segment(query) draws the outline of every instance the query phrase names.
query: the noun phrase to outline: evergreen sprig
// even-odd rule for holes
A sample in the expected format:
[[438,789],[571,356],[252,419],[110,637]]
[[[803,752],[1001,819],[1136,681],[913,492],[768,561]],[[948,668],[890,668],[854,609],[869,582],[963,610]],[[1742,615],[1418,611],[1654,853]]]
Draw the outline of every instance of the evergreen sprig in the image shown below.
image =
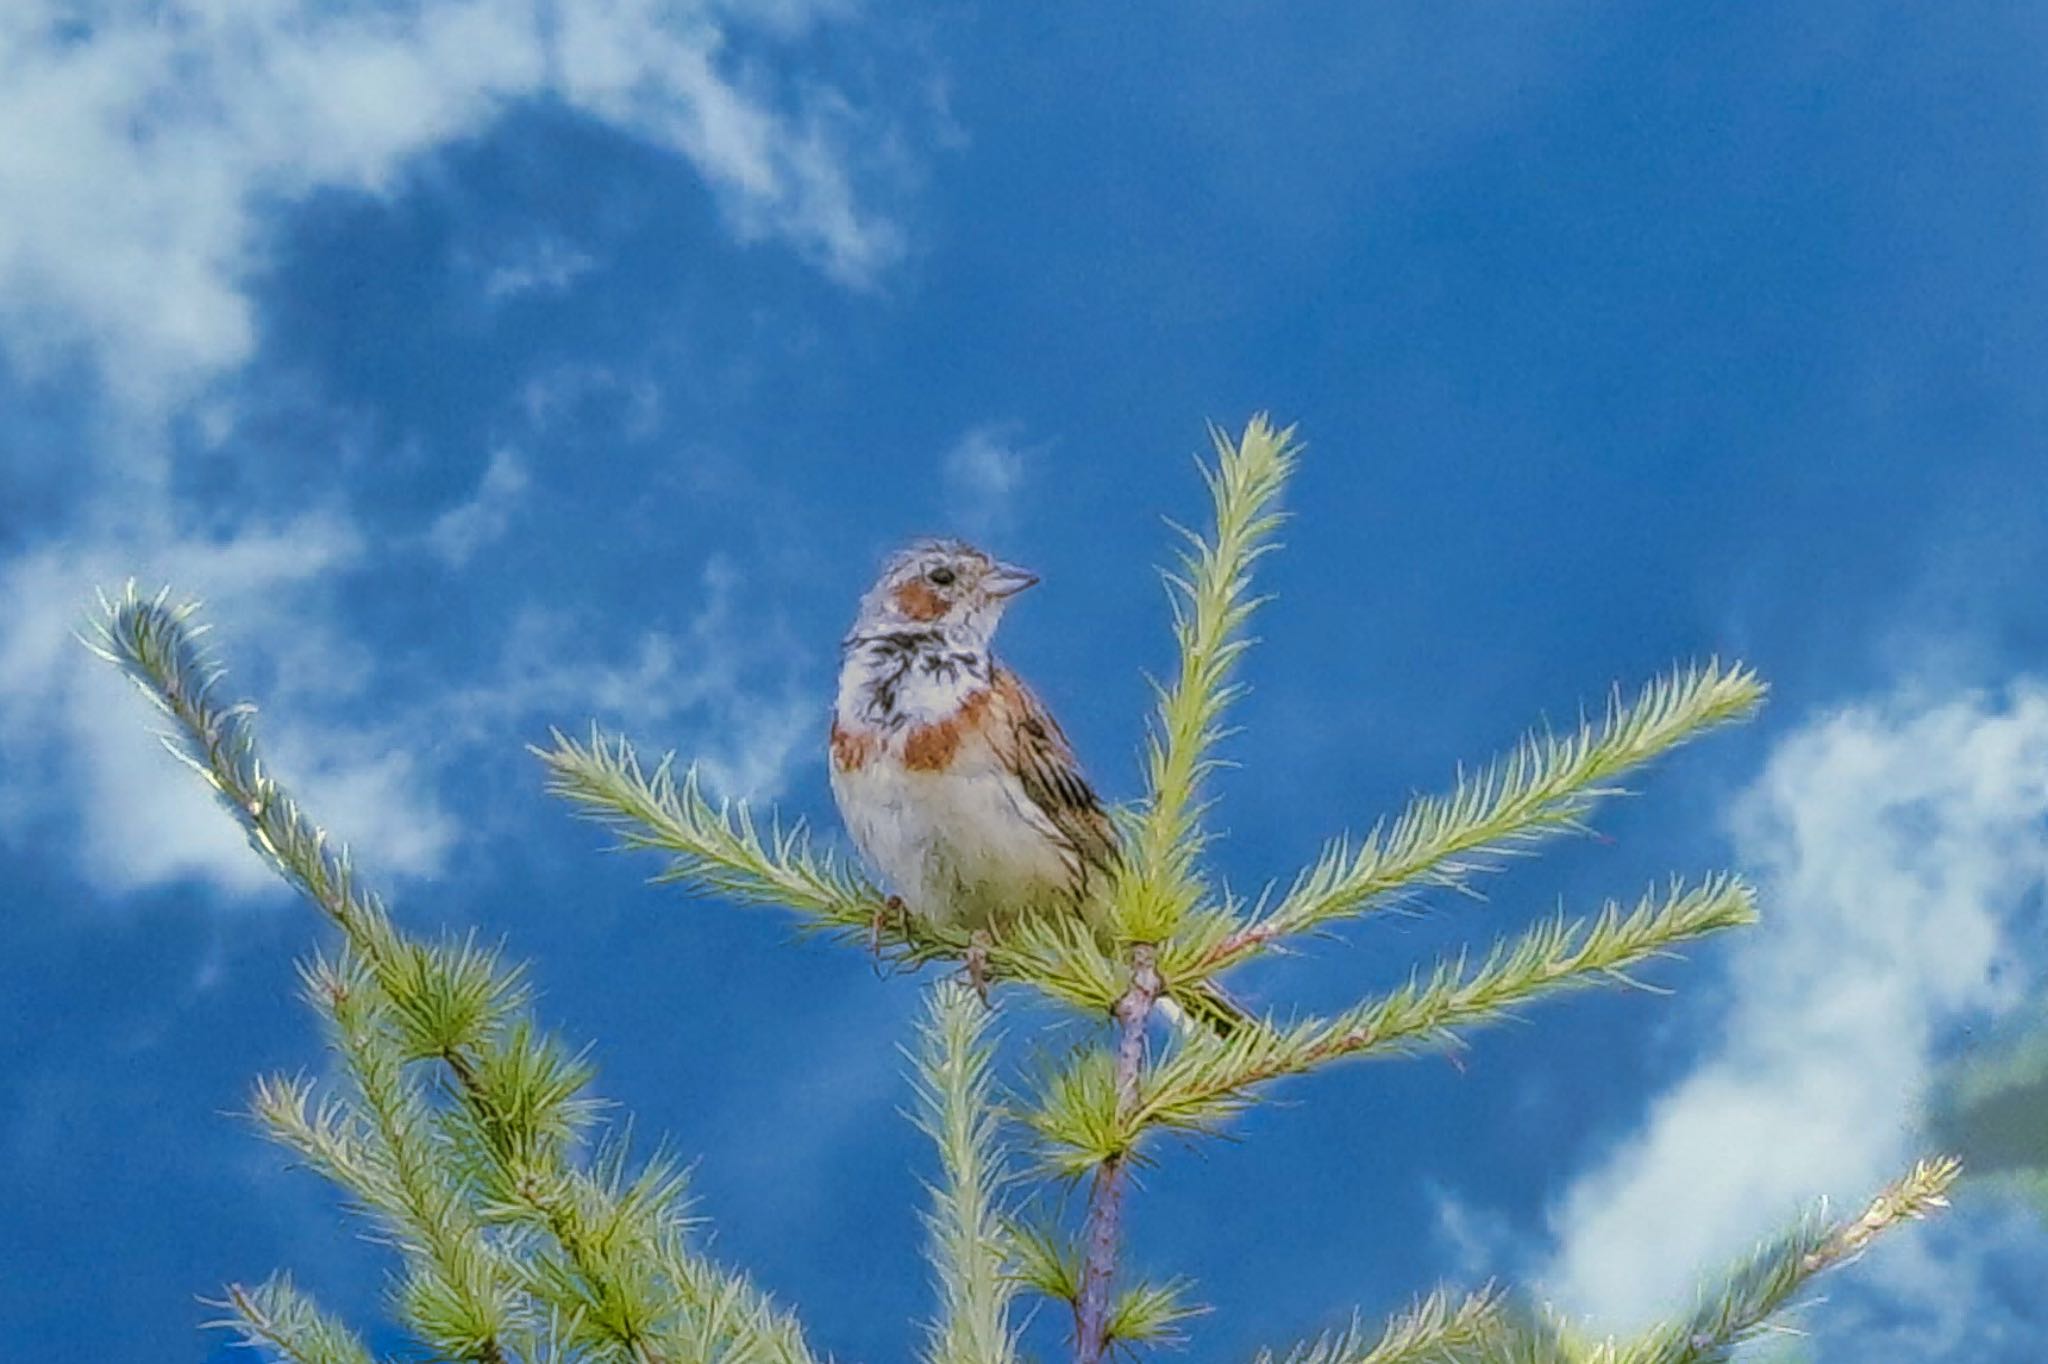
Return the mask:
[[[548,788],[618,835],[622,850],[651,850],[667,854],[671,862],[654,880],[750,905],[771,905],[795,912],[803,929],[872,944],[876,950],[909,963],[964,958],[973,940],[967,929],[910,917],[893,909],[879,890],[811,841],[803,824],[761,826],[745,801],[706,798],[694,768],[678,769],[671,754],[647,773],[626,741],[597,734],[582,744],[556,731],[551,748],[534,750],[548,772]],[[1020,981],[1085,1012],[1104,1013],[1124,988],[1123,971],[1093,935],[1075,924],[1043,920],[1024,923],[984,949],[989,978]]]
[[1298,461],[1300,447],[1292,427],[1278,431],[1260,414],[1236,441],[1212,424],[1210,434],[1217,462],[1201,468],[1214,510],[1210,537],[1176,527],[1188,542],[1178,573],[1168,572],[1179,665],[1170,684],[1156,685],[1156,715],[1145,745],[1146,799],[1137,818],[1125,875],[1114,898],[1121,931],[1134,940],[1158,943],[1204,895],[1198,861],[1206,841],[1200,826],[1203,781],[1217,764],[1209,753],[1224,735],[1223,714],[1243,690],[1232,678],[1251,642],[1244,631],[1260,601],[1251,591],[1251,568],[1270,549],[1281,518],[1275,503]]
[[[509,1258],[486,1240],[465,1182],[449,1178],[441,1165],[432,1116],[423,1095],[406,1073],[407,1054],[393,1008],[368,971],[346,958],[337,963],[316,962],[305,973],[308,995],[331,1023],[335,1044],[356,1092],[342,1105],[355,1111],[358,1158],[370,1164],[370,1180],[353,1191],[374,1200],[407,1265],[399,1291],[401,1314],[429,1346],[450,1359],[503,1364],[507,1343],[528,1324]],[[277,1134],[295,1147],[297,1133],[286,1129]]]
[[371,1355],[352,1330],[324,1312],[294,1285],[289,1275],[280,1273],[257,1286],[228,1285],[225,1300],[210,1304],[228,1310],[229,1316],[208,1325],[234,1331],[245,1345],[267,1349],[293,1364],[371,1364]]
[[[1628,1337],[1593,1337],[1549,1311],[1491,1311],[1475,1323],[1479,1328],[1450,1349],[1449,1342],[1382,1360],[1372,1356],[1352,1357],[1340,1351],[1289,1358],[1284,1364],[1390,1364],[1411,1359],[1436,1364],[1731,1364],[1743,1346],[1759,1337],[1817,1276],[1857,1258],[1882,1232],[1942,1209],[1961,1168],[1952,1158],[1920,1160],[1910,1172],[1878,1193],[1858,1217],[1831,1221],[1824,1207],[1814,1209],[1702,1290],[1693,1313]],[[1345,1338],[1359,1339],[1356,1328]]]
[[1684,942],[1755,921],[1753,891],[1735,877],[1717,877],[1695,887],[1674,886],[1664,897],[1645,896],[1630,913],[1613,903],[1589,921],[1554,918],[1494,947],[1475,967],[1460,954],[1390,993],[1328,1018],[1242,1028],[1224,1040],[1190,1034],[1166,1058],[1140,1076],[1138,1104],[1127,1110],[1117,1108],[1103,1054],[1090,1051],[1050,1079],[1029,1121],[1044,1143],[1043,1164],[1069,1177],[1137,1146],[1144,1132],[1155,1127],[1205,1131],[1252,1102],[1255,1087],[1283,1076],[1305,1073],[1341,1059],[1404,1052],[1453,1039],[1456,1030],[1499,1018],[1542,996],[1604,982],[1627,982],[1627,969],[1663,955]]
[[[307,968],[308,995],[331,1024],[352,1092],[319,1096],[302,1080],[259,1081],[251,1107],[264,1127],[375,1212],[407,1263],[397,1298],[398,1316],[441,1355],[483,1361],[582,1359],[664,1364],[697,1359],[813,1364],[794,1319],[746,1281],[686,1247],[680,1178],[659,1158],[630,1173],[619,1145],[587,1163],[577,1158],[592,1106],[582,1095],[590,1069],[528,1017],[523,972],[467,939],[426,942],[399,931],[379,898],[361,886],[352,865],[263,766],[254,737],[251,705],[222,703],[215,692],[222,671],[203,653],[190,606],[140,595],[132,585],[104,609],[90,646],[121,667],[172,722],[165,744],[207,781],[262,855],[342,930],[343,955]],[[276,1290],[230,1290],[238,1323],[269,1322],[258,1337],[293,1358],[301,1303],[279,1279]],[[409,1068],[425,1063],[443,1076],[431,1092],[409,1078]]]
[[548,789],[616,833],[623,849],[660,851],[671,856],[670,866],[655,879],[748,905],[775,905],[798,913],[815,928],[862,934],[886,916],[882,894],[832,856],[812,848],[805,825],[759,827],[746,801],[707,799],[694,766],[677,771],[672,754],[647,774],[625,740],[608,740],[594,729],[588,743],[580,744],[555,730],[552,747],[532,749],[547,770]]
[[1010,1179],[992,1092],[993,1045],[988,1039],[989,1013],[972,989],[947,980],[932,990],[917,1058],[920,1128],[931,1138],[940,1156],[941,1176],[930,1188],[931,1206],[925,1215],[929,1257],[937,1280],[940,1316],[930,1326],[922,1357],[926,1364],[1013,1364],[1017,1345],[1008,1312],[1018,1283],[1010,1268],[1010,1234],[999,1202]]
[[[1446,1364],[1469,1357],[1495,1341],[1504,1328],[1501,1295],[1490,1287],[1458,1300],[1439,1288],[1374,1331],[1355,1318],[1348,1327],[1293,1347],[1277,1364]],[[1257,1364],[1276,1364],[1274,1355],[1261,1351]]]
[[1106,1327],[1106,1339],[1111,1346],[1134,1347],[1143,1345],[1172,1346],[1185,1345],[1187,1324],[1209,1313],[1209,1306],[1191,1300],[1192,1283],[1179,1278],[1161,1282],[1140,1280],[1119,1290],[1112,1303]]
[[1878,1193],[1859,1216],[1832,1222],[1820,1208],[1731,1269],[1717,1285],[1705,1291],[1691,1316],[1653,1331],[1624,1346],[1610,1346],[1612,1364],[1725,1364],[1741,1344],[1755,1336],[1819,1274],[1855,1259],[1884,1231],[1947,1206],[1947,1194],[1960,1173],[1960,1164],[1951,1158],[1920,1160],[1910,1172]]
[[1469,777],[1462,774],[1448,794],[1417,797],[1391,824],[1378,826],[1360,843],[1336,839],[1272,909],[1210,956],[1209,968],[1221,969],[1284,937],[1312,931],[1342,917],[1360,913],[1421,885],[1465,890],[1472,876],[1497,869],[1498,857],[1521,853],[1546,835],[1583,830],[1585,818],[1602,799],[1617,793],[1611,782],[1716,726],[1749,717],[1768,691],[1751,669],[1714,661],[1653,679],[1629,705],[1615,692],[1601,723],[1584,723],[1568,735],[1533,732],[1502,758]]

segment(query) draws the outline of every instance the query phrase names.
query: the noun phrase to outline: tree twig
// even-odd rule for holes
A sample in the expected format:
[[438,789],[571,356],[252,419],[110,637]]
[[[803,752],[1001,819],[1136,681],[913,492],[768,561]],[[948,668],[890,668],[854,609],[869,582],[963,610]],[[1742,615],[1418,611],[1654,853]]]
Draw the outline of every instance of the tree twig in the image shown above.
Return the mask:
[[[1100,1364],[1108,1345],[1112,1284],[1121,1229],[1122,1207],[1130,1151],[1113,1152],[1098,1167],[1091,1187],[1086,1222],[1084,1265],[1077,1314],[1076,1364]],[[1119,1112],[1128,1115],[1137,1109],[1147,1019],[1162,989],[1152,944],[1133,945],[1131,983],[1114,1008],[1119,1030],[1115,1072],[1115,1085]]]

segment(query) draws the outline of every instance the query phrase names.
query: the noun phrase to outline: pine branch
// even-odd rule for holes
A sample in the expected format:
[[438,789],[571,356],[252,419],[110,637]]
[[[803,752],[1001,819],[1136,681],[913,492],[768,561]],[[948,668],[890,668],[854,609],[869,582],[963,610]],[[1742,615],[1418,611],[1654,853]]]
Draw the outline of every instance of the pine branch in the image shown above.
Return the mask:
[[[1157,943],[1167,938],[1204,894],[1196,863],[1204,841],[1199,825],[1201,786],[1215,763],[1207,754],[1221,738],[1223,712],[1240,691],[1230,680],[1249,642],[1243,631],[1258,603],[1250,594],[1250,569],[1268,549],[1280,519],[1274,507],[1299,451],[1291,428],[1276,432],[1262,413],[1251,420],[1236,443],[1212,426],[1217,465],[1203,471],[1214,509],[1213,539],[1186,533],[1191,546],[1173,583],[1179,670],[1174,682],[1158,691],[1158,711],[1147,744],[1147,794],[1115,892],[1113,910],[1119,937],[1128,943],[1128,972],[1047,972],[1051,978],[1112,987],[1118,1038],[1110,1091],[1098,1096],[1088,1116],[1097,1126],[1129,1123],[1139,1101],[1146,1021],[1166,987],[1155,962]],[[1180,1318],[1175,1300],[1128,1292],[1121,1301],[1112,1298],[1128,1172],[1126,1151],[1103,1149],[1096,1160],[1088,1200],[1075,1305],[1077,1364],[1098,1364],[1118,1336],[1132,1341],[1148,1330],[1169,1331]]]
[[1481,1336],[1471,1348],[1445,1357],[1441,1364],[1617,1364],[1611,1353],[1611,1343],[1590,1343],[1547,1308],[1540,1311],[1517,1311],[1503,1313],[1497,1328]]
[[[1283,1357],[1280,1364],[1441,1364],[1471,1358],[1471,1353],[1500,1333],[1504,1325],[1501,1295],[1488,1288],[1456,1302],[1441,1288],[1371,1333],[1355,1318],[1347,1329],[1296,1346]],[[1269,1351],[1258,1355],[1258,1364],[1275,1364]]]
[[[923,920],[892,909],[880,892],[811,844],[803,826],[762,828],[744,802],[713,803],[704,796],[693,770],[677,775],[669,758],[646,774],[627,741],[594,735],[586,746],[556,733],[554,748],[536,751],[549,771],[549,788],[616,833],[623,849],[666,852],[673,860],[657,880],[698,892],[724,895],[746,905],[778,905],[793,911],[806,929],[868,943],[906,963],[965,958],[973,940],[967,929]],[[1127,969],[1108,956],[1093,934],[1066,920],[1042,919],[1020,923],[983,949],[989,978],[1025,982],[1052,998],[1097,1016],[1107,1013],[1124,989]]]
[[[1209,1311],[1209,1307],[1187,1301],[1188,1284],[1180,1279],[1162,1283],[1139,1281],[1118,1291],[1109,1309],[1106,1333],[1108,1346],[1175,1345],[1183,1343],[1182,1326]],[[1025,1224],[1010,1225],[1014,1280],[1078,1312],[1084,1274],[1083,1255],[1055,1228]]]
[[394,1221],[404,1216],[403,1194],[391,1183],[389,1170],[371,1155],[360,1117],[330,1095],[315,1102],[313,1084],[303,1077],[262,1076],[255,1085],[248,1113],[270,1139],[299,1155],[316,1172],[360,1198],[368,1208]]
[[221,705],[213,691],[223,671],[204,654],[198,641],[208,627],[189,625],[198,603],[168,606],[168,588],[145,600],[131,581],[119,601],[100,600],[104,612],[87,647],[122,670],[175,726],[163,737],[167,748],[211,786],[263,859],[342,929],[353,947],[369,962],[380,965],[394,954],[399,943],[379,898],[359,887],[346,850],[329,847],[325,836],[265,771],[254,743],[252,704]]
[[1012,1259],[1011,1272],[1015,1281],[1049,1298],[1077,1309],[1081,1291],[1082,1265],[1080,1253],[1054,1224],[1013,1220],[1006,1225]]
[[1279,1076],[1302,1073],[1341,1058],[1380,1054],[1453,1038],[1455,1029],[1498,1019],[1524,1003],[1546,995],[1601,983],[1632,984],[1623,972],[1700,936],[1755,922],[1754,892],[1736,877],[1718,877],[1691,889],[1674,886],[1661,903],[1648,894],[1627,915],[1612,901],[1592,920],[1549,919],[1517,938],[1498,943],[1475,969],[1460,955],[1396,991],[1327,1020],[1312,1020],[1282,1028],[1247,1028],[1221,1044],[1198,1039],[1180,1049],[1154,1072],[1137,1116],[1140,1123],[1202,1128],[1242,1106],[1249,1088]]
[[1243,690],[1231,680],[1250,642],[1244,631],[1260,600],[1251,595],[1250,569],[1270,548],[1282,517],[1274,508],[1301,450],[1292,427],[1276,431],[1263,413],[1253,417],[1235,442],[1213,424],[1210,433],[1217,463],[1202,470],[1215,512],[1211,538],[1183,531],[1189,543],[1178,574],[1169,574],[1179,659],[1177,675],[1169,685],[1157,688],[1157,711],[1146,744],[1147,799],[1137,824],[1117,905],[1122,930],[1137,941],[1163,940],[1203,893],[1196,862],[1205,841],[1200,826],[1202,785],[1217,763],[1208,754],[1224,735],[1223,714]]
[[[222,705],[214,694],[221,672],[200,649],[191,604],[169,606],[167,592],[143,599],[132,585],[106,611],[89,646],[122,669],[175,724],[166,744],[215,790],[262,856],[337,925],[374,984],[391,1000],[394,1028],[410,1056],[437,1060],[450,1075],[456,1107],[443,1119],[485,1178],[489,1215],[546,1235],[552,1245],[522,1263],[522,1287],[548,1304],[575,1344],[643,1364],[682,1357],[677,1341],[701,1329],[704,1313],[722,1313],[732,1356],[809,1364],[810,1357],[792,1323],[746,1282],[680,1247],[683,1220],[667,1172],[658,1160],[629,1183],[620,1162],[594,1175],[569,1163],[573,1138],[588,1111],[577,1095],[589,1072],[542,1032],[512,1014],[526,1002],[518,971],[468,943],[421,944],[397,932],[379,898],[358,886],[353,866],[266,771],[256,748],[249,704]],[[258,1109],[286,1139],[387,1214],[406,1207],[403,1183],[374,1175],[359,1186],[347,1177],[377,1166],[370,1130],[331,1111],[307,1113],[304,1087],[276,1081],[258,1093]]]
[[1555,918],[1497,946],[1474,968],[1460,955],[1387,995],[1328,1019],[1242,1028],[1227,1039],[1191,1037],[1142,1079],[1140,1102],[1111,1128],[1091,1114],[1085,1060],[1050,1087],[1028,1119],[1046,1144],[1045,1162],[1054,1171],[1072,1174],[1132,1148],[1150,1126],[1206,1130],[1244,1107],[1259,1084],[1344,1059],[1407,1050],[1452,1038],[1456,1029],[1500,1018],[1524,1003],[1554,993],[1601,983],[1630,983],[1623,972],[1688,940],[1755,921],[1753,891],[1738,879],[1720,876],[1692,889],[1675,887],[1660,901],[1647,895],[1630,914],[1612,902],[1592,921]]
[[295,1288],[289,1276],[280,1274],[253,1288],[233,1283],[226,1288],[226,1300],[212,1305],[226,1308],[232,1315],[207,1325],[236,1332],[244,1345],[271,1351],[276,1358],[296,1364],[371,1364],[371,1356],[356,1335],[337,1320],[323,1313],[310,1299]]
[[[1631,1341],[1590,1338],[1550,1312],[1509,1311],[1468,1350],[1426,1360],[1460,1364],[1731,1364],[1744,1344],[1758,1337],[1816,1277],[1851,1261],[1887,1230],[1946,1206],[1946,1194],[1961,1169],[1953,1159],[1944,1157],[1920,1161],[1911,1172],[1882,1191],[1859,1217],[1832,1223],[1819,1210],[1801,1219],[1794,1227],[1735,1266],[1719,1284],[1702,1292],[1698,1307],[1686,1319],[1660,1326]],[[1339,1364],[1318,1359],[1297,1364]]]
[[1600,724],[1584,723],[1571,735],[1531,734],[1505,756],[1471,778],[1462,776],[1449,794],[1416,798],[1392,825],[1376,828],[1360,845],[1335,840],[1271,911],[1218,945],[1203,963],[1208,971],[1222,970],[1281,938],[1309,932],[1341,917],[1363,913],[1418,885],[1464,889],[1472,876],[1494,869],[1494,859],[1522,852],[1544,836],[1583,829],[1585,818],[1602,798],[1616,793],[1612,781],[1718,725],[1746,718],[1756,710],[1767,689],[1749,668],[1712,661],[1653,680],[1629,706],[1616,694]]
[[552,749],[532,749],[548,770],[548,789],[615,833],[624,849],[662,851],[672,856],[670,867],[656,879],[698,892],[722,895],[746,905],[780,905],[804,917],[814,929],[866,935],[881,919],[881,930],[901,934],[902,925],[889,923],[882,895],[834,859],[813,849],[804,825],[759,827],[745,801],[708,801],[693,767],[676,774],[671,754],[648,775],[625,740],[608,740],[594,731],[587,746],[556,732]]
[[358,1124],[363,1154],[378,1172],[372,1188],[408,1265],[399,1298],[406,1321],[424,1341],[449,1358],[488,1364],[505,1364],[507,1340],[526,1324],[511,1265],[485,1239],[462,1186],[439,1173],[427,1105],[403,1074],[405,1060],[387,1000],[364,969],[346,960],[337,964],[317,963],[306,972],[307,994],[329,1020],[365,1119]]
[[925,1217],[929,1257],[937,1278],[940,1302],[939,1318],[931,1324],[922,1358],[929,1364],[1012,1364],[1016,1357],[1015,1335],[1009,1323],[1009,1307],[1017,1286],[1006,1270],[1009,1236],[997,1206],[997,1196],[1008,1179],[991,1092],[992,1046],[985,1040],[990,1012],[972,990],[951,981],[940,983],[931,994],[918,1057],[919,1125],[933,1141],[941,1157],[941,1180],[930,1189],[932,1205]]
[[1961,1171],[1957,1161],[1943,1157],[1919,1161],[1912,1171],[1879,1193],[1860,1216],[1832,1224],[1817,1212],[1735,1267],[1686,1320],[1654,1331],[1611,1355],[1616,1364],[1726,1364],[1740,1344],[1754,1336],[1817,1276],[1857,1258],[1877,1236],[1898,1225],[1947,1206],[1946,1194]]

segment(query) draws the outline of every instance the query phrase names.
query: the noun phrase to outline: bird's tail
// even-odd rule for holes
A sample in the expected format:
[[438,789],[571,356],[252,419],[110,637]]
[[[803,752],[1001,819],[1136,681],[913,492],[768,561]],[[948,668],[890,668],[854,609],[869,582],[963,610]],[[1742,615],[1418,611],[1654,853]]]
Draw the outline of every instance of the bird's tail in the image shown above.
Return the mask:
[[1155,1007],[1178,1029],[1192,1033],[1206,1033],[1227,1040],[1243,1029],[1254,1026],[1254,1016],[1214,982],[1206,980],[1159,998]]

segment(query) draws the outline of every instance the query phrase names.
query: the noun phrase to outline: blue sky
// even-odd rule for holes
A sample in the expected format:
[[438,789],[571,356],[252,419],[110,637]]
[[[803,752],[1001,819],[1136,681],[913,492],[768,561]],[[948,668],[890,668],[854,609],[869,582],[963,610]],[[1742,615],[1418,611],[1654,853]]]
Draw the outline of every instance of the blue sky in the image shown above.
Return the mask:
[[[1160,516],[1197,517],[1202,423],[1270,408],[1310,441],[1219,812],[1221,870],[1254,886],[1514,738],[1684,657],[1741,655],[1775,684],[1766,717],[1667,762],[1582,841],[1417,918],[1373,923],[1240,986],[1274,1008],[1344,1003],[1446,950],[1681,873],[1734,865],[1761,883],[1767,923],[1655,972],[1676,994],[1580,997],[1474,1039],[1460,1059],[1355,1067],[1290,1086],[1228,1143],[1165,1151],[1134,1211],[1139,1262],[1199,1282],[1203,1358],[1240,1358],[1448,1280],[1506,1276],[1599,1323],[1640,1322],[1819,1193],[1853,1201],[1920,1149],[1915,1114],[1946,1057],[2034,1016],[2048,858],[2048,272],[2048,25],[2038,7],[1334,4],[908,7],[837,1],[28,4],[0,26],[0,886],[0,1202],[7,1234],[0,1317],[24,1358],[224,1358],[194,1296],[288,1266],[333,1309],[375,1323],[386,1265],[320,1186],[232,1118],[256,1073],[322,1063],[290,966],[318,933],[150,737],[142,707],[68,638],[95,588],[135,576],[202,596],[277,766],[422,928],[475,926],[533,960],[548,1021],[596,1048],[604,1091],[689,1154],[718,1252],[786,1297],[839,1359],[900,1359],[928,1302],[912,1204],[927,1157],[900,1114],[917,988],[758,914],[678,900],[544,796],[524,743],[595,719],[702,760],[719,785],[833,826],[819,757],[837,638],[880,555],[910,533],[962,531],[1043,573],[1000,642],[1055,707],[1108,795],[1133,794],[1144,671],[1167,660]],[[1985,1193],[1851,1269],[1806,1318],[1820,1359],[2032,1360],[2048,1354],[2048,1231]]]

